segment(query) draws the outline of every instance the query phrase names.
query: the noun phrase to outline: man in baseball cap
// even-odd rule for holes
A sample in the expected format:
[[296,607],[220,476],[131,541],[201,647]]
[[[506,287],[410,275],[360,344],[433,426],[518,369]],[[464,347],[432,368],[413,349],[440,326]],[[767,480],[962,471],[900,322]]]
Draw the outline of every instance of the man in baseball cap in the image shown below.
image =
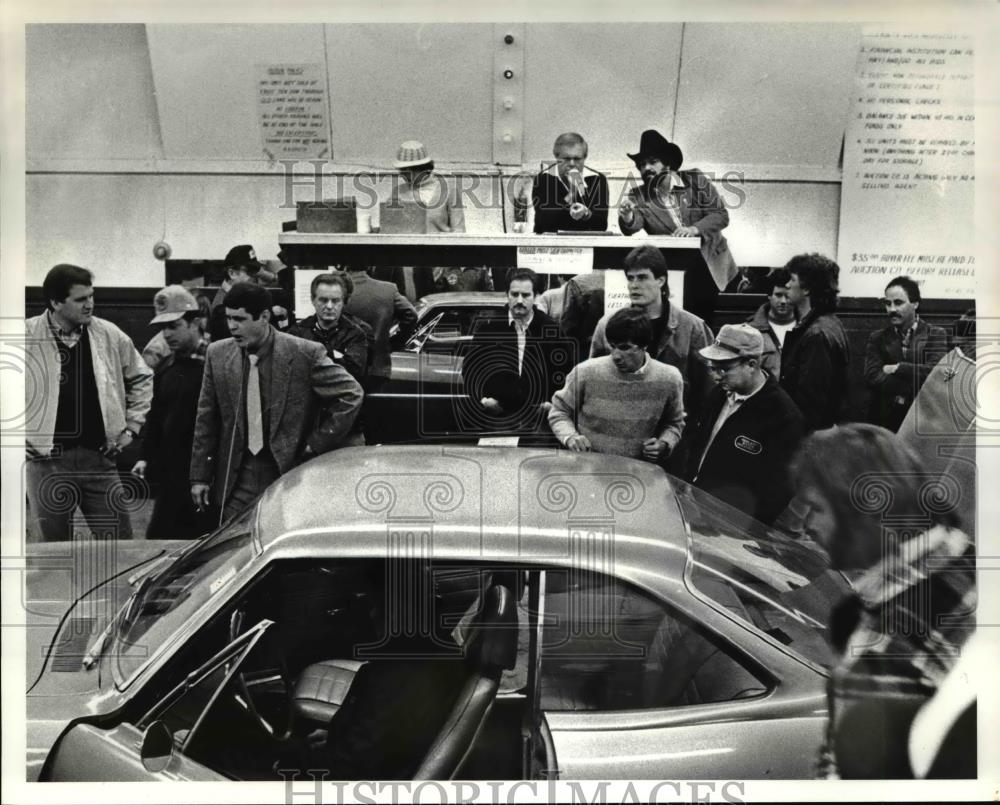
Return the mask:
[[264,264],[258,260],[253,246],[245,243],[231,248],[226,255],[223,264],[226,274],[219,290],[211,302],[211,314],[209,330],[213,340],[220,340],[230,336],[225,314],[225,309],[222,303],[226,295],[233,285],[239,282],[247,282],[259,285]]
[[804,418],[789,396],[781,389],[776,380],[760,368],[764,340],[759,330],[747,324],[727,324],[722,327],[714,342],[697,352],[716,384],[708,395],[687,444],[687,477],[692,483],[758,520],[770,524],[786,507],[792,494],[787,472],[788,464],[804,432]]
[[152,406],[143,434],[141,457],[132,470],[138,477],[154,480],[158,485],[158,493],[146,535],[146,539],[179,539],[196,538],[211,529],[212,519],[208,514],[197,511],[190,496],[188,474],[194,436],[194,426],[204,367],[205,341],[203,337],[206,323],[195,297],[182,285],[170,285],[157,292],[153,301],[155,314],[150,324],[158,328],[171,352],[170,357],[155,376]]

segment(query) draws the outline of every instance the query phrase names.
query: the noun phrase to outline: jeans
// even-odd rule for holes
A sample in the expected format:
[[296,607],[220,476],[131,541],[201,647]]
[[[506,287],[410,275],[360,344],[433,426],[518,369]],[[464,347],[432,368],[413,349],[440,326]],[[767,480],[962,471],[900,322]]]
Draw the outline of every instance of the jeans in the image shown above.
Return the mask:
[[95,539],[132,539],[132,531],[129,510],[136,508],[138,496],[123,485],[114,462],[95,450],[82,447],[63,449],[58,456],[31,458],[26,465],[27,489],[31,518],[37,525],[43,541],[68,541],[73,539],[73,515],[78,507]]

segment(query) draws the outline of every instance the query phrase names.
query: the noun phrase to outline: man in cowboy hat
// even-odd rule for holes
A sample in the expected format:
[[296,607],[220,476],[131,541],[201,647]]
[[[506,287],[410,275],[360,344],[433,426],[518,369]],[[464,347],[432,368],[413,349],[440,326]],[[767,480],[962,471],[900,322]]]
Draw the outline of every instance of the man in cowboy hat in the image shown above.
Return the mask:
[[623,234],[630,235],[642,229],[650,234],[700,238],[702,255],[707,266],[711,281],[697,272],[686,277],[686,301],[697,300],[695,312],[704,317],[710,317],[715,297],[738,275],[738,269],[722,231],[729,224],[729,215],[720,197],[708,177],[697,169],[679,170],[684,158],[681,149],[654,130],[645,130],[642,135],[638,152],[628,155],[634,162],[641,175],[644,185],[631,189],[619,207],[619,226]]

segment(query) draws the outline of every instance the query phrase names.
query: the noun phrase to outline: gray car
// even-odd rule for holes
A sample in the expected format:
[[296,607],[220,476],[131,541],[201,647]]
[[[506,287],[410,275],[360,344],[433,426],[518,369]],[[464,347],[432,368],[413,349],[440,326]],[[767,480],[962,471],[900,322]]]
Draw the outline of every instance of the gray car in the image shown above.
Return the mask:
[[[417,303],[418,320],[415,331],[406,339],[393,335],[391,379],[379,392],[366,396],[365,409],[366,432],[372,441],[396,443],[430,439],[436,440],[496,435],[485,429],[477,401],[471,400],[464,389],[461,372],[463,351],[470,345],[476,322],[484,314],[497,312],[506,309],[506,294],[499,292],[454,292],[428,295]],[[557,353],[565,357],[566,364],[562,369],[566,374],[575,363],[575,345],[567,341],[568,349]]]
[[747,779],[811,777],[825,719],[826,616],[845,586],[817,549],[768,530],[647,463],[611,456],[522,448],[391,446],[347,449],[317,457],[282,477],[243,515],[208,538],[182,545],[74,543],[73,550],[106,558],[106,577],[58,614],[58,545],[29,545],[28,777],[45,781],[277,780],[299,769],[328,769],[332,779],[488,778]]

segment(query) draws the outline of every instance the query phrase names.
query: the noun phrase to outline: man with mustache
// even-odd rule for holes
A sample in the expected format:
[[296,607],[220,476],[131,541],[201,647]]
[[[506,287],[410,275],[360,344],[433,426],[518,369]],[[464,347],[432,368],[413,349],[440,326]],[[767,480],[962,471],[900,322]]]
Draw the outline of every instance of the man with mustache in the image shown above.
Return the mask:
[[921,296],[918,284],[906,275],[890,280],[886,287],[883,302],[891,324],[871,334],[867,343],[864,376],[870,392],[869,420],[894,432],[898,430],[917,393],[933,367],[947,350],[947,334],[942,328],[926,324],[918,315]]
[[642,186],[632,188],[619,206],[619,226],[622,234],[629,235],[643,229],[649,234],[700,238],[702,256],[708,269],[708,276],[702,271],[689,272],[685,279],[685,307],[703,317],[711,316],[716,296],[738,275],[738,269],[722,231],[729,224],[729,214],[708,176],[696,169],[680,170],[683,159],[681,148],[653,129],[642,133],[638,152],[628,155],[634,162],[643,180]]
[[[543,404],[548,402],[559,385],[553,380],[556,374],[563,376],[575,363],[573,352],[560,337],[558,323],[534,306],[537,275],[531,269],[519,268],[511,272],[507,294],[507,309],[502,315],[485,314],[474,323],[472,344],[463,359],[462,374],[465,390],[471,399],[478,402],[482,420],[478,425],[485,430],[533,430],[542,423]],[[556,346],[564,347],[557,354]]]

